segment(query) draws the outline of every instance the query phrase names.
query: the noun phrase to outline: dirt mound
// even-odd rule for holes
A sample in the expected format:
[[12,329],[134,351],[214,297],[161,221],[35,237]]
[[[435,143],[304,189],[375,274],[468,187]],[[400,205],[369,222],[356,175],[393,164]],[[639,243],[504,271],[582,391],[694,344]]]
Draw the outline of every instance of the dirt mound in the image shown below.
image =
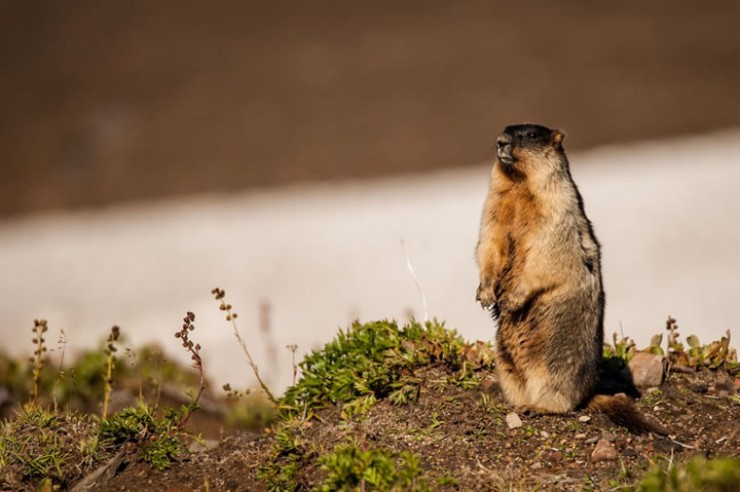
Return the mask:
[[[722,470],[728,479],[737,480],[738,461],[695,462],[692,458],[740,457],[740,379],[736,378],[737,366],[728,369],[696,369],[677,364],[663,384],[644,390],[636,402],[641,411],[668,426],[671,436],[635,435],[611,423],[605,416],[581,411],[563,416],[513,415],[499,392],[487,344],[464,344],[455,334],[434,328],[399,328],[380,322],[364,330],[359,326],[303,362],[304,378],[283,397],[284,413],[275,426],[262,436],[244,434],[227,438],[213,449],[194,453],[168,470],[159,472],[134,461],[107,484],[113,490],[136,490],[143,484],[159,490],[331,490],[342,489],[459,490],[600,490],[634,486],[649,470],[653,470],[645,481],[660,488],[667,477],[686,472],[683,480],[689,488],[695,477],[690,470]],[[629,344],[619,343],[612,354],[635,352]]]

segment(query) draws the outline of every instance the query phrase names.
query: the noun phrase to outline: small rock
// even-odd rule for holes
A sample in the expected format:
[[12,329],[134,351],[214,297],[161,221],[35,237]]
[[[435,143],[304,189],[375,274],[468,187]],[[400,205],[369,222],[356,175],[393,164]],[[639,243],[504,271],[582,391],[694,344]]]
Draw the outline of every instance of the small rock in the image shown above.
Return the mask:
[[718,398],[725,399],[729,397],[729,392],[725,390],[719,390],[717,394]]
[[540,431],[540,436],[544,438],[549,438],[550,436],[550,434],[548,432],[543,430],[544,431]]
[[637,386],[659,386],[663,381],[665,370],[665,358],[662,356],[645,352],[637,352],[630,361],[628,365],[631,375],[633,383]]
[[219,446],[220,440],[206,439],[202,443],[195,441],[193,441],[189,444],[188,448],[190,452],[196,452],[213,449]]
[[518,414],[514,412],[506,414],[506,422],[509,428],[512,429],[518,428],[523,426],[523,423]]
[[577,439],[585,439],[587,436],[587,434],[585,433],[578,433],[573,436]]
[[590,421],[591,421],[591,417],[587,415],[583,415],[583,416],[578,417],[578,421],[582,423],[586,423]]
[[544,466],[539,462],[534,462],[530,467],[530,469],[534,470],[538,470],[542,468]]
[[616,435],[606,430],[602,430],[602,439],[604,439],[608,441],[613,442],[616,440]]
[[612,444],[608,440],[604,439],[600,439],[591,455],[591,461],[595,462],[612,460],[616,460],[618,455],[616,450]]

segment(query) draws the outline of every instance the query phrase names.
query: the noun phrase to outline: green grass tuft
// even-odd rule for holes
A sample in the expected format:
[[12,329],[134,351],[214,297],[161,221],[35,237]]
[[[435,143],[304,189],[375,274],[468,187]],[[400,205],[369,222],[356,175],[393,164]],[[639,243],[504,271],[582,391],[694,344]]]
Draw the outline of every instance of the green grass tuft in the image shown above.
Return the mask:
[[413,369],[435,363],[445,364],[455,374],[450,381],[468,387],[477,386],[477,380],[472,377],[472,372],[484,366],[492,367],[491,348],[485,344],[470,344],[464,341],[455,330],[447,330],[443,324],[435,321],[422,324],[414,321],[400,328],[394,321],[380,321],[363,324],[356,322],[346,331],[341,330],[335,339],[328,343],[320,350],[315,350],[300,363],[302,376],[298,383],[288,389],[280,402],[282,408],[294,414],[309,412],[330,404],[343,403],[349,416],[366,412],[377,400],[388,398],[395,404],[404,404],[417,399],[420,381],[412,376]]
[[318,461],[322,469],[327,473],[327,478],[315,489],[324,492],[335,491],[368,490],[430,491],[428,482],[422,475],[420,456],[409,452],[395,453],[377,449],[361,450],[357,443],[345,443],[337,446],[332,452],[320,457]]

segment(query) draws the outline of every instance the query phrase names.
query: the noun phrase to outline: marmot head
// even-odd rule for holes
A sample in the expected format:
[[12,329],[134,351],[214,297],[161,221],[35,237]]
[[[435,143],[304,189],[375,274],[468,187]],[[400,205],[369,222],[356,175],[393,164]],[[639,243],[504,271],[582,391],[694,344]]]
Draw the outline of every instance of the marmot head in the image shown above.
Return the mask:
[[534,124],[508,125],[497,139],[497,156],[504,172],[509,175],[523,175],[528,176],[533,173],[550,170],[554,167],[560,167],[563,163],[567,163],[562,144],[565,135],[558,130],[553,130],[543,126]]

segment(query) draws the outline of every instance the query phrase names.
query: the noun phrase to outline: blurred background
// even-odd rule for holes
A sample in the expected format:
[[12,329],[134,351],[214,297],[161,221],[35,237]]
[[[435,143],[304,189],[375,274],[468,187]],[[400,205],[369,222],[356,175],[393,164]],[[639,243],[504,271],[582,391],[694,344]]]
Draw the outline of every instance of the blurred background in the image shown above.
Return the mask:
[[[248,377],[247,368],[229,363],[233,340],[208,293],[216,285],[226,288],[257,348],[267,365],[292,342],[303,351],[327,340],[352,318],[423,316],[423,302],[406,264],[414,264],[430,315],[446,319],[468,337],[490,338],[494,326],[472,301],[477,283],[473,253],[495,136],[505,124],[528,120],[564,129],[574,171],[604,249],[609,329],[637,336],[660,332],[668,313],[689,321],[687,329],[715,336],[730,327],[739,268],[735,250],[739,204],[737,197],[740,108],[740,3],[669,2],[329,1],[128,1],[0,2],[0,333],[7,351],[25,351],[34,317],[45,317],[81,346],[103,338],[115,322],[136,341],[155,338],[167,344],[185,310],[202,308],[212,342],[203,345],[217,355],[211,369],[222,379]],[[273,368],[276,385],[285,385],[288,369]]]

